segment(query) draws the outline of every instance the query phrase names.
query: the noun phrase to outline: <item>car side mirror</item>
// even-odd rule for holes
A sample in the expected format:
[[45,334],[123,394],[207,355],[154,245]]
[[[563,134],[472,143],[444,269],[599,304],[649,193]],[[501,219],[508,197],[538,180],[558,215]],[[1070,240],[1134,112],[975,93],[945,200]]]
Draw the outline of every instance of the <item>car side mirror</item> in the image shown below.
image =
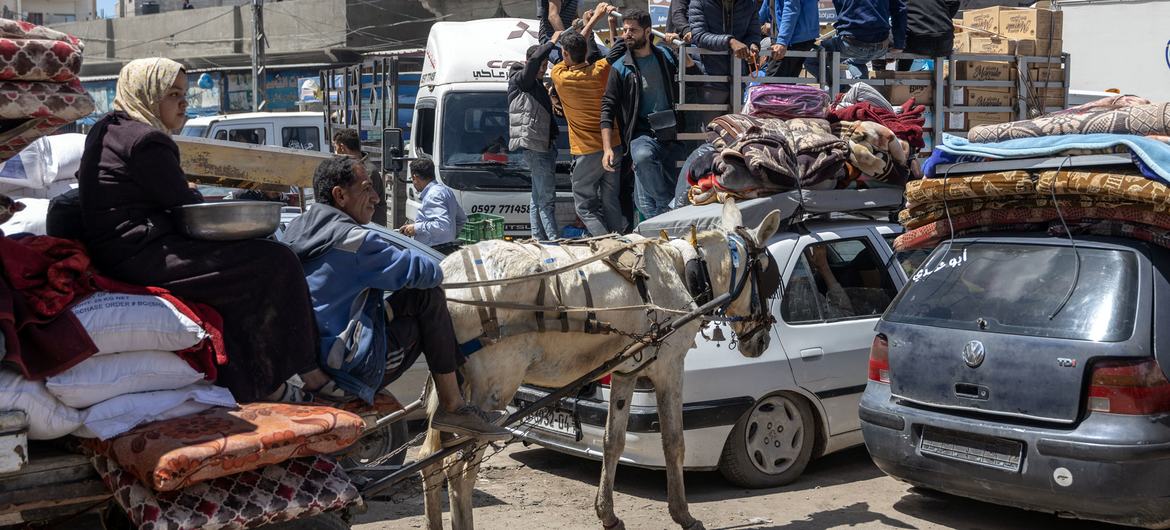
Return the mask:
[[382,166],[385,171],[396,172],[403,171],[405,158],[403,132],[402,128],[384,128],[382,138]]

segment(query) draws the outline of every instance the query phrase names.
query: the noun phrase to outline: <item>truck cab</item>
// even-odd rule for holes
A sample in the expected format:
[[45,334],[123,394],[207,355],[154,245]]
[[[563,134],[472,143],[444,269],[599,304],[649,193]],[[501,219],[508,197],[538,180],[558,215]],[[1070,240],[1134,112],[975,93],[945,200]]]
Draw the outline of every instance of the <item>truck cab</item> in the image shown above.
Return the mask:
[[299,149],[331,153],[331,141],[324,135],[323,114],[319,112],[257,112],[249,113],[191,118],[184,126],[180,135]]
[[[440,22],[433,25],[429,34],[408,146],[410,157],[431,158],[435,163],[437,179],[452,190],[466,212],[503,216],[506,235],[529,236],[530,230],[531,178],[522,154],[508,151],[509,119],[507,92],[508,76],[511,66],[524,63],[527,49],[537,43],[536,20],[496,18],[464,22]],[[568,134],[563,119],[559,119],[561,133],[558,138],[557,189],[557,223],[564,226],[575,222],[569,178]],[[408,185],[407,218],[414,218],[421,204],[419,194]]]

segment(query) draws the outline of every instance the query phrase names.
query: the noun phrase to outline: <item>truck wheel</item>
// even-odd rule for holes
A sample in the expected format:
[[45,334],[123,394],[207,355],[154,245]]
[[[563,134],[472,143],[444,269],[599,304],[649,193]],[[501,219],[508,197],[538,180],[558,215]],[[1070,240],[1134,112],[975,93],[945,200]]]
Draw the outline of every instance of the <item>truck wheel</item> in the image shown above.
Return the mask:
[[724,477],[735,485],[748,488],[765,488],[782,486],[792,482],[802,473],[810,460],[815,439],[815,425],[812,410],[803,399],[787,394],[781,393],[764,397],[745,413],[732,430],[724,447],[719,468]]
[[[399,448],[409,441],[409,431],[405,421],[398,421],[379,428],[377,432],[372,433],[364,437],[339,456],[339,462],[345,469],[359,467]],[[383,464],[400,466],[405,462],[406,450]]]

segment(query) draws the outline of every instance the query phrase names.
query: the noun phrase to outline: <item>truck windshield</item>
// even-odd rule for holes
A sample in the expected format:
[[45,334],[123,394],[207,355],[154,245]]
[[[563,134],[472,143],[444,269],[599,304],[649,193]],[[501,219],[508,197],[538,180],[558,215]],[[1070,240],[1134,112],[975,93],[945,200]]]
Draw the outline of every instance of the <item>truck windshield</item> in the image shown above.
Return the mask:
[[[452,188],[464,190],[487,189],[531,189],[531,182],[527,165],[521,152],[508,152],[508,100],[505,92],[454,92],[445,96],[441,118],[441,143],[439,152],[440,166],[444,183]],[[558,188],[569,189],[567,174],[558,174]],[[567,149],[561,149],[560,159],[567,160]],[[558,144],[568,137],[562,132]],[[558,163],[559,169],[566,169],[568,165]]]
[[[1138,284],[1138,257],[1133,251],[1082,248],[1076,251],[1067,246],[959,241],[952,245],[942,244],[911,276],[911,281],[893,302],[885,317],[889,321],[975,331],[1094,341],[1115,342],[1129,339],[1135,325]],[[1079,276],[1076,263],[1080,259]]]

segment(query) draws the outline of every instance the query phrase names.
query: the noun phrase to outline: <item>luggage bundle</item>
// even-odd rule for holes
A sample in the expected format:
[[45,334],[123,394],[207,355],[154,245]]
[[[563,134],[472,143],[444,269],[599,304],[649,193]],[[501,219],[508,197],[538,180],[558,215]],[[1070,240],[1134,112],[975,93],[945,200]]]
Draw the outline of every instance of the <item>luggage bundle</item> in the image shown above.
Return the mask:
[[896,251],[932,247],[948,237],[984,232],[1015,231],[1039,232],[1054,235],[1089,235],[1129,237],[1170,248],[1170,142],[1170,104],[1155,104],[1134,97],[1113,97],[1036,119],[975,128],[970,133],[971,140],[947,136],[924,166],[927,178],[909,183],[905,190],[906,207],[898,216],[907,231],[895,241]]

